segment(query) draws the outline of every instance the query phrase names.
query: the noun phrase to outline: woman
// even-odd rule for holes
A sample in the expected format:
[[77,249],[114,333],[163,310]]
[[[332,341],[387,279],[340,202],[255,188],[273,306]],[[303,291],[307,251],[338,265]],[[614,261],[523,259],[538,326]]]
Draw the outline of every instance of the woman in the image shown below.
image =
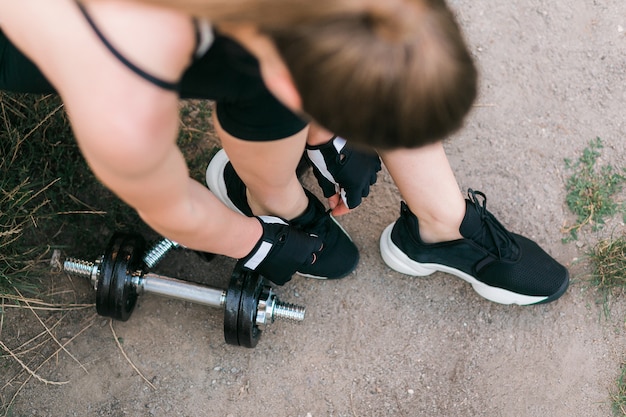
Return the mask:
[[[355,195],[353,207],[366,195],[378,169],[376,156],[364,156],[322,129],[310,129],[296,117],[287,130],[281,117],[279,132],[265,129],[259,135],[255,119],[242,110],[249,103],[252,115],[260,109],[257,102],[217,102],[217,129],[228,157],[213,165],[213,175],[224,192],[212,189],[221,200],[247,216],[231,211],[203,187],[188,178],[184,161],[175,144],[177,125],[177,100],[197,62],[192,58],[197,49],[200,25],[184,12],[132,2],[104,0],[84,2],[82,9],[70,0],[60,0],[52,6],[41,0],[23,0],[18,6],[5,0],[0,6],[4,32],[35,63],[64,99],[80,147],[98,178],[138,212],[156,231],[189,247],[239,258],[244,267],[257,270],[279,283],[285,283],[294,271],[320,278],[340,278],[355,269],[359,251],[316,198],[302,188],[293,173],[307,142],[310,156],[324,147],[324,156],[315,163],[319,176],[335,183],[339,193],[330,199],[336,214],[345,211],[338,194]],[[407,203],[398,222],[384,235],[383,255],[393,268],[418,276],[442,269],[461,277],[491,301],[506,303],[530,304],[556,300],[567,288],[568,272],[529,240],[507,232],[481,205],[475,194],[463,200],[440,143],[443,136],[459,127],[475,96],[476,72],[453,17],[443,2],[402,0],[381,4],[362,1],[316,2],[314,8],[295,1],[266,0],[262,14],[248,3],[174,2],[167,7],[191,7],[194,14],[208,19],[222,33],[235,39],[256,57],[265,87],[286,107],[299,115],[308,114],[323,126],[348,138],[377,148]],[[529,285],[528,264],[542,263],[548,271],[540,286]],[[258,78],[258,73],[239,68],[244,75]],[[416,148],[384,151],[400,147]]]

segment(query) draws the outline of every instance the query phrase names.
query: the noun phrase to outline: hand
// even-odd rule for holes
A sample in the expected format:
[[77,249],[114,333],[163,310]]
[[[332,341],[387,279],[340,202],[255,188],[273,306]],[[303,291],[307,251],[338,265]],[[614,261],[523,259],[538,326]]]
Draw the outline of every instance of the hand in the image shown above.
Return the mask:
[[331,214],[336,217],[336,216],[340,216],[348,213],[351,211],[346,205],[342,199],[339,193],[338,193],[328,198],[328,204],[331,210]]
[[295,228],[289,225],[286,220],[273,216],[259,216],[255,218],[261,223],[263,230],[262,235],[257,243],[250,253],[238,261],[238,267],[257,272],[278,285],[282,285],[291,280],[293,274],[302,267],[314,263],[317,258],[316,252],[320,251],[323,245],[319,237]]
[[[381,163],[376,151],[369,152],[349,146],[346,140],[335,136],[327,143],[315,146],[306,145],[306,154],[313,168],[313,172],[319,183],[325,197],[329,198],[329,203],[335,215],[342,214],[358,206],[364,197],[369,196],[370,186],[377,181],[377,173],[381,168]],[[343,210],[341,202],[345,208]]]

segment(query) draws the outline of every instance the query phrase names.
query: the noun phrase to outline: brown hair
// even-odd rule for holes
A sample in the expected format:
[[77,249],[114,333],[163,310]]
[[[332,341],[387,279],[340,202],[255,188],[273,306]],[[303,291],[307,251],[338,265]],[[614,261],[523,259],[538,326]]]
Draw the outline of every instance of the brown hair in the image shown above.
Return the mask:
[[212,21],[251,21],[272,38],[289,69],[303,101],[304,110],[322,126],[350,140],[383,149],[420,146],[440,140],[460,127],[476,96],[477,88],[477,72],[455,18],[443,0],[156,0],[145,0],[154,3],[164,3],[207,17]]

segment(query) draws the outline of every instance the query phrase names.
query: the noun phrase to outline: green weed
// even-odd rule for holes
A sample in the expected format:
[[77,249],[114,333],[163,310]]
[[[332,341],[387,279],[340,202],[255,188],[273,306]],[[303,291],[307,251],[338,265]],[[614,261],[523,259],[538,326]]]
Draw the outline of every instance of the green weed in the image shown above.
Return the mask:
[[[592,265],[592,282],[598,289],[603,298],[604,314],[609,316],[609,297],[619,295],[623,295],[626,290],[626,234],[617,238],[600,240],[588,255]],[[613,411],[615,416],[626,417],[626,364],[623,364],[621,374],[616,383],[616,387],[611,395],[613,406]]]
[[591,265],[592,270],[590,276],[591,284],[596,287],[601,298],[599,302],[602,306],[605,317],[610,316],[610,297],[622,295],[626,292],[626,234],[620,237],[600,240],[586,255]]
[[[593,231],[599,230],[605,224],[605,219],[614,215],[621,211],[626,218],[623,204],[614,201],[615,195],[621,191],[626,178],[623,174],[610,165],[596,167],[603,145],[602,140],[598,137],[585,148],[582,155],[575,162],[565,159],[566,168],[575,172],[567,179],[566,188],[567,192],[566,201],[569,208],[577,217],[576,223],[563,231],[570,235],[562,240],[565,242],[577,239],[579,231],[586,226],[590,226]],[[626,234],[619,237],[601,240],[595,246],[587,255],[592,266],[591,281],[598,288],[603,300],[604,315],[609,315],[609,297],[622,294],[626,291]],[[617,381],[617,387],[611,395],[614,416],[626,417],[626,366],[623,365],[621,374]]]
[[626,363],[622,365],[621,374],[617,380],[617,388],[612,395],[613,413],[615,417],[626,417]]
[[593,282],[600,290],[623,293],[626,289],[626,234],[616,238],[603,240],[597,243],[589,255],[593,268],[592,276]]
[[598,230],[604,223],[606,218],[615,215],[619,210],[623,210],[623,206],[613,201],[613,196],[621,190],[626,177],[617,171],[610,164],[602,167],[596,167],[596,163],[603,145],[601,138],[597,138],[590,142],[589,146],[583,150],[583,155],[575,162],[565,158],[565,168],[575,171],[567,181],[566,186],[567,192],[566,201],[569,208],[577,217],[577,223],[563,230],[570,235],[565,241],[578,239],[578,231],[586,225],[590,225],[593,230]]

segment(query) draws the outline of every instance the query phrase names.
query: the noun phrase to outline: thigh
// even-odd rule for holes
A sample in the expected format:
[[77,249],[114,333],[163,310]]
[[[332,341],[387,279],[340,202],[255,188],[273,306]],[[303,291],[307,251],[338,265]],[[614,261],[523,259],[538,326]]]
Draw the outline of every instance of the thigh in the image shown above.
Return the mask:
[[296,175],[296,168],[303,154],[308,129],[304,129],[294,135],[280,140],[266,141],[257,141],[241,140],[230,135],[221,128],[219,120],[215,120],[215,125],[224,149],[228,155],[235,170],[245,185],[247,190],[248,203],[254,214],[258,215],[265,214],[275,215],[288,219],[294,218],[303,213],[307,206],[308,200]]

